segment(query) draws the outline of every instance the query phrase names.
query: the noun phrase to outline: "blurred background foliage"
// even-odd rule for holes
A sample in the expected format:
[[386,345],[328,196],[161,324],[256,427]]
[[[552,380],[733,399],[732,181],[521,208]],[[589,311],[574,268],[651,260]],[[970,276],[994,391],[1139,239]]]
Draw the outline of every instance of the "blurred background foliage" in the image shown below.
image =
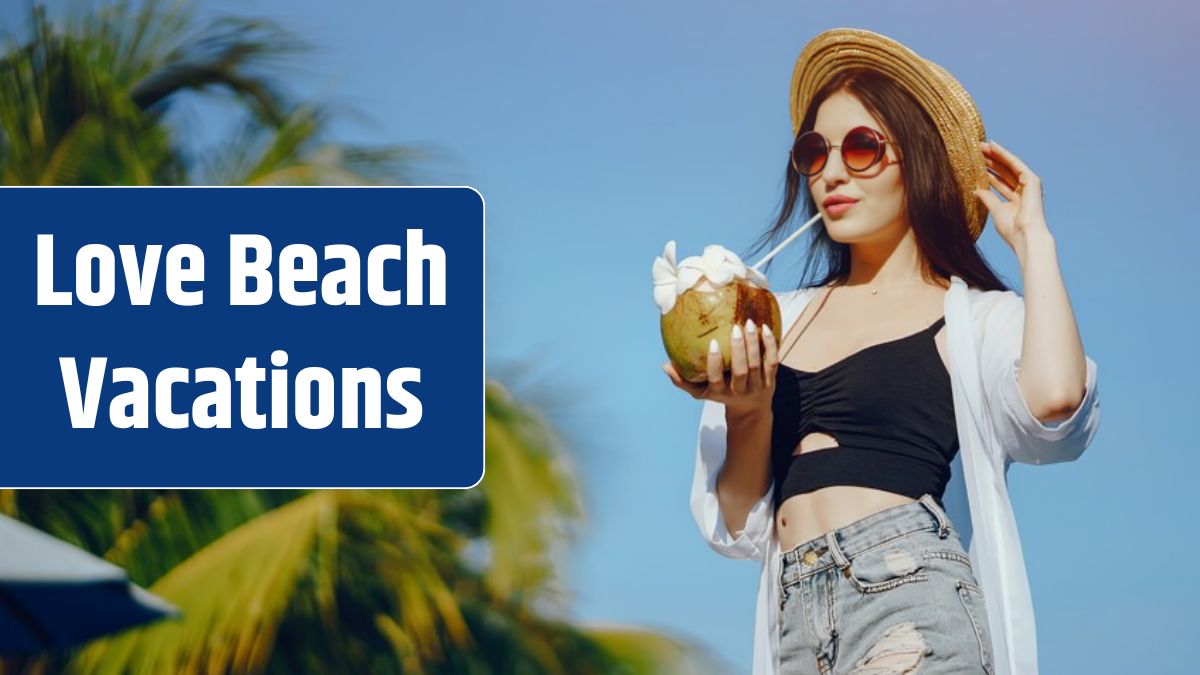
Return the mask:
[[[184,617],[133,630],[62,653],[0,660],[0,675],[20,673],[615,673],[706,672],[712,656],[683,639],[633,627],[582,625],[572,619],[555,562],[583,519],[580,489],[563,444],[538,410],[522,404],[494,379],[485,384],[486,476],[476,488],[458,491],[114,490],[0,490],[0,510],[126,568],[132,580],[180,607]],[[330,112],[318,103],[290,101],[272,64],[308,47],[270,20],[223,17],[199,27],[189,3],[148,0],[72,10],[55,22],[40,3],[31,5],[26,31],[8,39],[0,55],[0,183],[11,185],[310,185],[411,184],[431,150],[406,146],[366,147],[339,143],[329,135]],[[194,153],[165,118],[175,101],[195,93],[225,97],[246,112],[244,127],[206,152]]]
[[[139,3],[120,2],[68,13],[55,23],[41,4],[32,4],[27,27],[19,37],[8,36],[0,63],[0,183],[18,185],[331,185],[410,182],[408,174],[428,152],[418,147],[400,146],[368,147],[335,142],[327,136],[331,110],[312,101],[294,101],[285,91],[277,71],[286,58],[310,48],[301,39],[269,20],[223,17],[198,27],[190,2],[147,0]],[[245,111],[245,126],[220,144],[195,155],[167,123],[168,112],[189,94],[220,95]]]

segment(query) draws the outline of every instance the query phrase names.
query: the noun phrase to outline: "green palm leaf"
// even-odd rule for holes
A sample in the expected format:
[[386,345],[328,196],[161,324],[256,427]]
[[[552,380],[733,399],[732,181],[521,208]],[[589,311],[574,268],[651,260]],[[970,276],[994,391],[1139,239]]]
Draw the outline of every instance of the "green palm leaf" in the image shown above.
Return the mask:
[[[312,104],[294,105],[269,72],[283,59],[303,51],[308,46],[272,22],[224,17],[194,32],[190,3],[146,0],[135,9],[127,2],[68,17],[64,28],[54,28],[41,5],[32,6],[28,40],[10,43],[0,62],[0,183],[13,184],[173,185],[194,183],[198,179],[217,184],[333,184],[398,183],[403,170],[420,154],[401,147],[370,148],[327,143],[321,140],[329,118]],[[179,131],[166,125],[166,112],[187,94],[221,93],[252,118],[248,125],[250,141],[239,139],[241,147],[258,148],[258,156],[244,156],[228,170],[210,176],[201,171],[207,164],[226,165],[225,159],[179,145]],[[228,145],[215,151],[229,154]]]
[[82,673],[144,673],[257,672],[269,657],[276,628],[312,552],[321,515],[338,507],[328,493],[314,493],[252,520],[204,548],[166,574],[149,590],[173,601],[183,612],[183,620],[165,622],[112,639],[95,642],[81,653],[74,665]]
[[491,565],[486,575],[496,593],[530,593],[542,589],[553,579],[555,544],[569,533],[570,523],[582,516],[582,504],[560,441],[537,411],[520,405],[500,382],[488,381],[485,395],[487,464],[480,497],[486,501],[484,530],[491,547]]
[[[330,631],[338,629],[336,604],[339,548],[358,548],[372,560],[371,576],[380,580],[392,598],[386,604],[399,619],[385,615],[392,640],[399,630],[422,660],[438,661],[449,646],[466,647],[471,641],[453,592],[448,586],[431,544],[450,534],[435,520],[421,514],[431,498],[390,492],[317,491],[251,520],[195,553],[149,587],[151,591],[167,599],[183,611],[183,620],[164,622],[91,644],[70,664],[73,672],[96,674],[137,673],[262,672],[272,653],[275,636],[288,608],[294,604],[302,576],[314,590],[318,613]],[[348,529],[377,528],[384,541],[366,541],[360,536],[345,537],[338,530],[338,520],[357,519],[367,522],[347,525]]]

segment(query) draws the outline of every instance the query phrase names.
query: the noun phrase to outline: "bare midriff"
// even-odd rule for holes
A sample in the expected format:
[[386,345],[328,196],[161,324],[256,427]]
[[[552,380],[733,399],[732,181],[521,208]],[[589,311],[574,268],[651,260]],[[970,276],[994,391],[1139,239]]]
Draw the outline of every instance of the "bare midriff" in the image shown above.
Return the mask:
[[[776,511],[777,533],[782,551],[788,551],[803,543],[888,508],[914,502],[914,498],[873,488],[849,485],[837,485],[819,489],[812,492],[794,495],[785,500]],[[800,452],[837,446],[831,437],[822,433],[811,433],[802,440]]]
[[[932,323],[943,312],[945,288],[915,287],[895,294],[886,305],[879,305],[880,298],[857,292],[844,293],[839,301],[830,291],[812,301],[795,323],[795,329],[780,342],[781,362],[803,371],[813,371],[848,355],[846,343],[858,344],[858,348],[906,335]],[[878,489],[852,485],[834,485],[789,497],[775,510],[776,530],[782,551],[788,551],[801,544],[888,508],[916,502],[915,498]],[[813,432],[804,436],[793,452],[797,454],[839,446],[837,439],[827,433]],[[944,326],[934,337],[940,357],[949,366]],[[873,317],[876,325],[869,338],[847,339],[862,334],[863,317]],[[878,310],[887,306],[907,308],[903,312],[881,317]],[[823,324],[814,331],[810,330],[818,314],[824,314]],[[805,344],[797,346],[800,336],[805,336]]]

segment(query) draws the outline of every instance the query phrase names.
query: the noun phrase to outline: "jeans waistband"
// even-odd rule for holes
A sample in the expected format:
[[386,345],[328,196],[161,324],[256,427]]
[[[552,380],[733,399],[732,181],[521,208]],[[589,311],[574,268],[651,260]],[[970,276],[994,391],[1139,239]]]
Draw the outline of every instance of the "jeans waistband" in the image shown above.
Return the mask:
[[782,554],[782,565],[784,569],[794,565],[804,564],[810,567],[819,567],[831,560],[840,567],[849,566],[849,559],[870,548],[893,538],[916,531],[936,531],[939,537],[944,539],[952,533],[957,534],[947,515],[930,494],[926,492],[915,502],[885,509],[805,542]]

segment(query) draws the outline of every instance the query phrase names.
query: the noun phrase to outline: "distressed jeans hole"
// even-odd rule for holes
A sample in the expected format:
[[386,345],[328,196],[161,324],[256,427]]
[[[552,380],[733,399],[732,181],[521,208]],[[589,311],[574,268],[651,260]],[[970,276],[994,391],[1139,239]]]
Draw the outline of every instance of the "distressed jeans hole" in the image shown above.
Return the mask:
[[904,551],[898,550],[889,550],[885,555],[885,561],[886,565],[891,572],[897,575],[906,575],[916,570],[917,566],[911,555]]
[[931,653],[922,636],[916,629],[914,623],[910,621],[893,626],[884,635],[855,666],[850,675],[903,675],[916,673],[926,654]]

